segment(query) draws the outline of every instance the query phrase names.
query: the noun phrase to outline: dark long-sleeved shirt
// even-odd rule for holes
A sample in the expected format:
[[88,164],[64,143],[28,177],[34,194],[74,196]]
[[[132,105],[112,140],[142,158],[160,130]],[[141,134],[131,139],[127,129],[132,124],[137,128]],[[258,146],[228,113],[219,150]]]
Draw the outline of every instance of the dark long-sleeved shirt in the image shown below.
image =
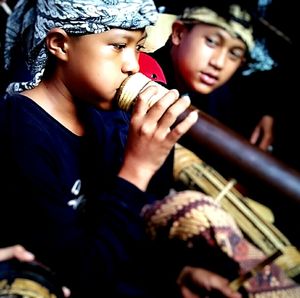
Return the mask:
[[144,193],[130,183],[116,176],[121,163],[128,129],[129,115],[122,111],[100,111],[94,108],[82,106],[82,117],[87,131],[84,136],[77,136],[63,126],[29,98],[17,94],[0,101],[0,162],[2,171],[0,209],[2,214],[0,219],[3,232],[0,239],[1,246],[17,243],[22,244],[36,255],[37,259],[55,271],[63,284],[71,288],[74,297],[140,297],[151,297],[147,282],[144,263],[147,258],[145,254],[147,241],[140,212],[144,205],[165,194],[169,187],[167,179],[172,177],[172,155],[166,164],[151,181],[148,193]]

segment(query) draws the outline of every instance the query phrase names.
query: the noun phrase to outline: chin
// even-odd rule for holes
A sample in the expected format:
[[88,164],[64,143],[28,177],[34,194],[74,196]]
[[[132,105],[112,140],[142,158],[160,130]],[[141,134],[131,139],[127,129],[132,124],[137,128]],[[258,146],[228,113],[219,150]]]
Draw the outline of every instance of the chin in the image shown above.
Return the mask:
[[198,93],[203,94],[205,94],[203,95],[208,94],[214,91],[215,89],[215,88],[210,86],[204,85],[206,86],[201,86],[197,88],[193,89]]
[[101,102],[103,103],[98,103],[97,108],[101,109],[102,110],[110,110],[114,109],[113,104],[110,102]]

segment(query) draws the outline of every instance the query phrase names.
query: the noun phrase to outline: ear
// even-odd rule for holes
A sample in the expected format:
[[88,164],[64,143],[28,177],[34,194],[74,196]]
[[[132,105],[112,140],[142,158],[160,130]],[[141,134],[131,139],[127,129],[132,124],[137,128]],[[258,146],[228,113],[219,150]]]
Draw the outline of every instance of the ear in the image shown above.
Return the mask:
[[55,56],[57,58],[64,61],[67,61],[68,57],[68,51],[70,39],[66,32],[63,29],[59,28],[52,28],[48,33],[46,39],[46,45],[51,54]]
[[172,25],[172,29],[171,38],[173,45],[179,45],[180,43],[185,30],[186,30],[186,28],[183,22],[179,20],[175,20]]

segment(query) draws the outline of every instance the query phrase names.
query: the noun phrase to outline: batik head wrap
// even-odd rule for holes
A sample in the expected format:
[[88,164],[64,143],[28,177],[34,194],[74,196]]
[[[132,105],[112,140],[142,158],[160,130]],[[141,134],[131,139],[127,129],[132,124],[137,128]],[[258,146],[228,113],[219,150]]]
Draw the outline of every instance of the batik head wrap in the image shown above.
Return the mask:
[[23,44],[28,66],[33,78],[30,82],[13,83],[7,88],[7,93],[20,92],[27,89],[31,89],[39,84],[43,75],[48,57],[48,53],[45,43],[45,38],[50,29],[55,28],[63,28],[67,33],[79,35],[104,32],[114,27],[124,29],[141,29],[154,24],[157,18],[157,10],[152,0],[49,0],[19,0],[7,21],[5,52],[4,51],[5,65],[6,69],[9,69],[13,58],[12,53],[15,47],[21,39]]
[[228,32],[232,36],[240,38],[246,45],[248,50],[251,51],[254,46],[253,33],[253,29],[251,25],[251,17],[250,13],[243,8],[238,4],[231,4],[227,6],[220,6],[219,10],[217,10],[213,7],[199,6],[188,7],[184,9],[183,14],[179,17],[181,20],[197,22],[197,21],[217,26],[222,28]]

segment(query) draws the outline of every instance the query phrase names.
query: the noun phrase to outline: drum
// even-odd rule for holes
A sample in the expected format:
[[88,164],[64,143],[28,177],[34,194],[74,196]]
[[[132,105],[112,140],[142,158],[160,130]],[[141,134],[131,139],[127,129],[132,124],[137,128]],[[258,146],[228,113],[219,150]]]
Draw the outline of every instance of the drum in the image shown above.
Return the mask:
[[8,261],[0,262],[0,297],[13,298],[64,298],[62,288],[56,276],[50,269],[39,263],[34,261],[32,262],[23,262],[16,259],[13,259]]

